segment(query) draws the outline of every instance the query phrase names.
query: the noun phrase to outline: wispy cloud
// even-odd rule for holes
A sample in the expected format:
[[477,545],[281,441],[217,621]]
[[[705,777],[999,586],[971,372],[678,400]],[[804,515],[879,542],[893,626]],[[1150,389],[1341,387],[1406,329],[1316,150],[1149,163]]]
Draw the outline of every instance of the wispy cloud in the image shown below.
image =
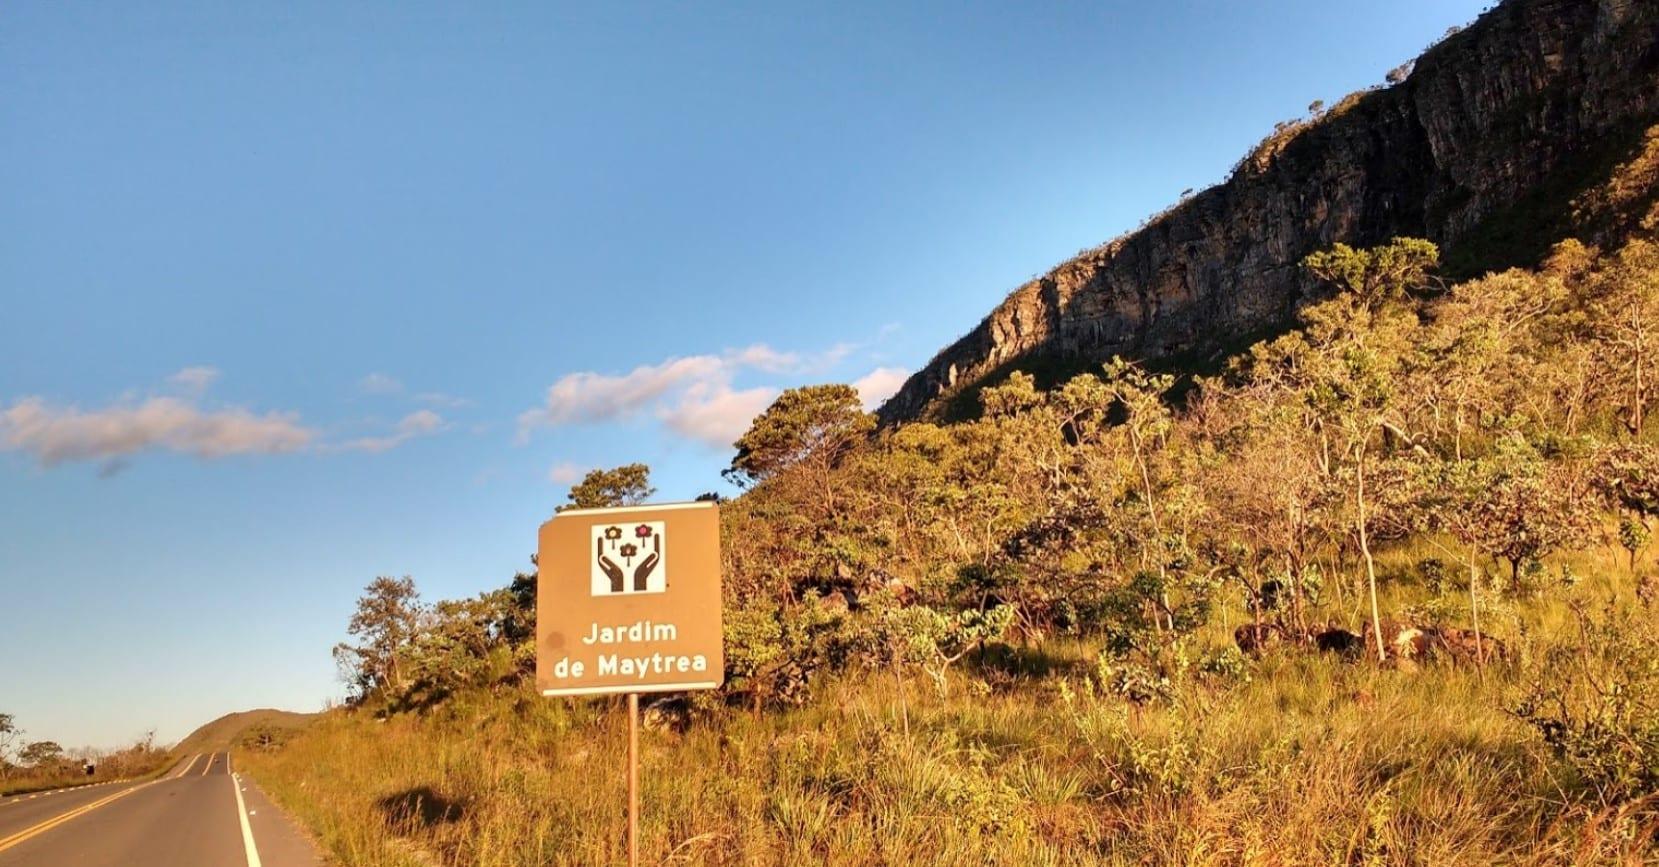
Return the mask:
[[359,379],[356,383],[357,390],[363,394],[379,396],[402,396],[411,402],[441,409],[458,409],[472,405],[470,400],[438,391],[423,391],[411,394],[408,386],[399,378],[383,372],[372,372]]
[[404,387],[401,381],[394,377],[380,372],[373,372],[360,379],[357,383],[359,390],[367,394],[385,395],[401,393]]
[[452,409],[457,409],[470,406],[473,402],[467,399],[439,392],[423,392],[413,396],[416,402],[441,408]]
[[414,438],[439,433],[447,427],[445,420],[438,414],[430,410],[423,409],[409,414],[399,421],[394,430],[390,434],[376,437],[364,437],[349,441],[337,447],[338,450],[378,453],[390,450]]
[[817,354],[782,351],[761,343],[721,353],[676,357],[618,374],[587,371],[564,375],[548,388],[543,404],[518,416],[519,441],[524,442],[535,429],[628,420],[649,414],[680,435],[716,447],[729,446],[780,392],[772,386],[738,388],[733,385],[738,375],[747,371],[774,375],[823,373],[857,349],[853,344],[839,344]]
[[756,344],[740,349],[728,351],[721,357],[731,365],[740,368],[750,368],[769,373],[791,373],[800,374],[821,373],[830,369],[854,352],[858,347],[851,343],[839,343],[823,351],[812,353],[803,353],[777,350],[765,344]]
[[552,483],[560,485],[571,485],[577,482],[584,476],[586,471],[582,467],[567,461],[555,464],[549,471],[548,478]]
[[854,382],[853,386],[857,391],[866,410],[872,411],[898,391],[910,374],[904,369],[893,367],[879,367]]
[[238,406],[208,411],[189,400],[172,397],[153,397],[138,403],[124,403],[90,411],[71,406],[54,406],[35,396],[17,401],[0,413],[0,448],[29,453],[46,467],[70,461],[115,461],[146,450],[164,450],[210,459],[242,454],[272,454],[298,451],[314,441],[317,432],[300,424],[295,413],[268,413],[260,415]]
[[642,365],[626,374],[610,375],[593,372],[580,372],[566,375],[549,386],[543,406],[523,413],[518,417],[521,437],[538,427],[555,427],[575,423],[595,423],[632,417],[672,391],[695,383],[721,381],[730,375],[729,363],[721,357],[709,355],[673,358],[654,365]]
[[168,377],[168,382],[191,396],[200,397],[216,381],[220,378],[221,374],[218,369],[210,366],[192,366],[181,369]]
[[676,404],[661,409],[658,414],[666,426],[682,435],[715,448],[729,448],[749,427],[755,418],[766,409],[779,394],[779,389],[764,386],[737,391],[724,382],[699,383],[688,389]]
[[[435,434],[451,427],[436,411],[422,408],[405,416],[385,434],[332,442],[316,428],[302,424],[296,412],[256,412],[241,406],[204,406],[202,396],[222,375],[214,366],[191,366],[169,375],[160,391],[130,390],[108,405],[90,410],[71,404],[56,404],[38,396],[22,397],[8,406],[0,403],[0,450],[27,453],[46,468],[78,461],[101,462],[100,477],[112,477],[127,468],[132,458],[144,452],[169,452],[210,459],[239,455],[264,455],[300,452],[328,453],[349,451],[384,452],[415,438]],[[363,381],[364,388],[402,388],[388,377],[370,376]]]

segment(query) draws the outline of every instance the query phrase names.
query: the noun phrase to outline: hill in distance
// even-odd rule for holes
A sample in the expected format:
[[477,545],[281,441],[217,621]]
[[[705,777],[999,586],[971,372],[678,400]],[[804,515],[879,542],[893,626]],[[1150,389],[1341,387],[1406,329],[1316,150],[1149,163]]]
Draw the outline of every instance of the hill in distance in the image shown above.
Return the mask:
[[265,727],[284,730],[298,730],[320,715],[315,713],[304,713],[265,708],[231,713],[204,724],[178,743],[175,749],[177,753],[186,755],[226,750],[240,744],[242,738],[248,731],[257,727]]

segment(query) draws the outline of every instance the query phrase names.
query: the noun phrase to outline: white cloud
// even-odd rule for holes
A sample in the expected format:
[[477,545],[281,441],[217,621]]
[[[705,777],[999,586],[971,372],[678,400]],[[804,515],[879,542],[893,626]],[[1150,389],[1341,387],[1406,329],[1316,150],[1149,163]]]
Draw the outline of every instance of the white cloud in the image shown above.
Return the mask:
[[756,344],[742,349],[726,352],[725,359],[735,366],[754,368],[769,372],[783,372],[793,370],[800,366],[801,358],[798,353],[778,351],[764,344]]
[[364,451],[375,453],[387,451],[417,437],[436,433],[447,427],[444,419],[438,414],[430,410],[422,409],[405,416],[397,425],[392,433],[384,436],[359,438],[338,446],[341,450]]
[[872,411],[899,390],[908,377],[908,372],[901,368],[889,367],[879,367],[854,382],[853,386],[858,392],[865,410]]
[[168,382],[192,396],[201,396],[221,375],[219,370],[210,366],[190,366],[182,369],[168,377]]
[[629,418],[672,391],[701,382],[723,381],[730,375],[728,362],[717,356],[699,355],[672,359],[653,365],[643,365],[626,374],[618,376],[587,372],[569,374],[556,381],[548,390],[544,406],[521,414],[519,421],[521,438],[532,429],[578,423],[592,423]]
[[[780,351],[762,343],[723,352],[671,358],[656,364],[642,365],[622,375],[586,371],[565,375],[548,388],[543,404],[518,416],[518,439],[523,443],[535,429],[628,420],[649,413],[674,433],[717,448],[727,448],[781,392],[776,386],[736,388],[735,379],[744,372],[771,374],[817,374],[829,370],[857,349],[856,345],[841,343],[817,354]],[[872,380],[874,386],[885,387],[885,380]]]
[[548,476],[550,482],[560,485],[572,485],[581,479],[585,474],[585,470],[576,464],[567,461],[559,463],[550,468]]
[[808,371],[823,371],[833,367],[848,357],[861,347],[852,343],[839,343],[814,357],[808,359]]
[[0,449],[28,452],[46,467],[69,461],[99,460],[118,471],[120,458],[147,450],[166,450],[210,459],[239,454],[268,454],[290,452],[305,448],[315,437],[315,431],[300,425],[294,413],[256,414],[238,407],[207,411],[192,402],[172,397],[154,397],[135,404],[120,404],[88,412],[72,406],[55,407],[36,397],[21,399],[0,413]]
[[400,393],[404,386],[399,380],[389,375],[377,372],[372,372],[358,381],[358,387],[362,392],[370,394],[393,394]]
[[716,448],[728,448],[747,430],[755,418],[769,406],[780,392],[773,387],[760,387],[737,391],[724,383],[700,383],[686,391],[678,403],[659,411],[659,416],[669,428],[680,434]]

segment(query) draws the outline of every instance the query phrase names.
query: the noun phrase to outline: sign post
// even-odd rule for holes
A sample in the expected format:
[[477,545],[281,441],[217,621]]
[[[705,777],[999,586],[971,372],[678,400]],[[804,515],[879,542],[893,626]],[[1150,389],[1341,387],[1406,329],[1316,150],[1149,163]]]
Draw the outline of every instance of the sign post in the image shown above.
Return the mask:
[[628,693],[629,721],[627,807],[627,842],[629,857],[629,867],[638,867],[638,739],[639,717],[639,693]]
[[536,684],[545,696],[628,695],[628,846],[630,867],[638,864],[638,754],[639,694],[649,692],[679,692],[719,687],[724,671],[722,636],[718,507],[712,501],[645,506],[565,510],[540,527],[538,543],[537,634]]

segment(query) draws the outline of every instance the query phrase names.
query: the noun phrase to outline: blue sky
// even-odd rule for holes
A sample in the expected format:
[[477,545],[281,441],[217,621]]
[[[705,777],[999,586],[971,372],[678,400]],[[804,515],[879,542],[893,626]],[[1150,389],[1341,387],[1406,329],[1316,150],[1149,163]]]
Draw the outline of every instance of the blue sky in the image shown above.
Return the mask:
[[534,549],[535,532],[581,469],[648,461],[665,500],[719,488],[731,436],[782,387],[859,380],[874,399],[972,325],[1015,285],[1222,176],[1274,123],[1367,85],[1482,8],[1464,0],[1216,2],[1005,4],[694,4],[8,3],[0,19],[0,497],[0,705],[36,738],[114,746],[153,728],[166,741],[223,712],[257,706],[314,709],[342,692],[329,655],[363,586],[378,574],[412,574],[428,598],[464,596],[504,584]]

